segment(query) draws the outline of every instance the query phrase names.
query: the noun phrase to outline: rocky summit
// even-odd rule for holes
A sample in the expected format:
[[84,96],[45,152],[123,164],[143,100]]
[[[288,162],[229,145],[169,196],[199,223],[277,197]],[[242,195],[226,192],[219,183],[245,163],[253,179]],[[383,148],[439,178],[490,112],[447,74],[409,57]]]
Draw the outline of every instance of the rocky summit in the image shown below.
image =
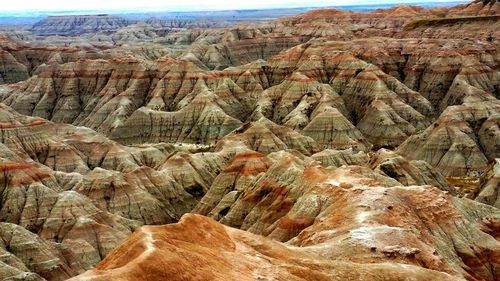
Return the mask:
[[38,19],[30,26],[0,25],[0,281],[34,280],[38,281],[275,280],[416,280],[498,281],[500,272],[500,2],[489,0],[450,6],[420,6],[399,5],[366,11],[331,9],[273,9],[273,16],[266,10],[176,13],[60,15]]

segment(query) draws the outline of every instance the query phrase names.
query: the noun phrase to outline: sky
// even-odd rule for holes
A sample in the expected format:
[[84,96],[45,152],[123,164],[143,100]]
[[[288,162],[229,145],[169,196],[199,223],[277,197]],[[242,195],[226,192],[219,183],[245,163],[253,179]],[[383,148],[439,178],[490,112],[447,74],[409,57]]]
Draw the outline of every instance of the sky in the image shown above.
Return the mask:
[[449,2],[454,0],[410,0],[406,1],[398,0],[363,0],[359,1],[337,0],[268,0],[243,0],[238,1],[220,0],[1,0],[0,12],[25,12],[34,11],[38,12],[47,11],[123,11],[130,10],[153,11],[193,11],[216,10],[250,9],[271,8],[304,7],[335,6],[363,4],[388,4],[395,3]]

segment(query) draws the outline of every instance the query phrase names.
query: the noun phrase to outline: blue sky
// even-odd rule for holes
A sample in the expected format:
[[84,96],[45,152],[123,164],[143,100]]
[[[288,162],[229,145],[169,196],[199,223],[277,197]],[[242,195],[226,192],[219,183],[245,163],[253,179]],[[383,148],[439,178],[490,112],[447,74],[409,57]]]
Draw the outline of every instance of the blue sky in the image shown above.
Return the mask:
[[81,11],[90,10],[94,11],[133,10],[149,11],[168,10],[177,11],[210,10],[252,9],[257,8],[307,7],[334,6],[363,4],[377,4],[437,2],[449,2],[453,0],[436,0],[432,1],[420,0],[410,0],[406,1],[396,0],[363,0],[359,1],[337,0],[314,0],[310,1],[302,0],[251,0],[239,1],[217,0],[2,0],[0,7],[0,11],[4,12],[15,11],[15,12],[42,11],[67,11],[76,10]]

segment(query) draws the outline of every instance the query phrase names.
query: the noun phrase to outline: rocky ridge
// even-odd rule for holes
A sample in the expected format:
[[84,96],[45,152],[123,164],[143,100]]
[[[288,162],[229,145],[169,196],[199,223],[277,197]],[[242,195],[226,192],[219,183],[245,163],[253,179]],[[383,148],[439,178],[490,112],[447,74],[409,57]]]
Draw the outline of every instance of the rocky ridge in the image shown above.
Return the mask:
[[94,33],[102,31],[111,32],[128,25],[130,21],[120,17],[104,14],[98,15],[87,15],[65,16],[50,16],[45,19],[34,24],[31,30],[34,34],[46,36],[56,35],[67,36],[75,36],[87,33]]
[[[449,280],[494,280],[499,273],[497,158],[500,152],[498,146],[500,65],[494,8],[497,2],[487,2],[463,23],[459,12],[469,13],[478,3],[450,8],[429,9],[407,6],[362,13],[324,9],[264,23],[244,24],[228,28],[152,27],[153,23],[131,25],[78,37],[89,48],[40,47],[3,37],[4,85],[0,86],[1,180],[0,222],[2,259],[0,269],[2,277],[41,280],[64,280],[88,271],[74,280],[182,280],[201,273],[207,279],[233,280],[235,275],[252,280],[270,277],[295,280],[383,280],[390,276],[402,281],[407,278]],[[454,19],[446,24],[432,23],[409,28],[409,23],[422,17]],[[451,179],[476,181],[478,186],[466,194],[474,200],[460,198],[465,192]],[[492,23],[481,30],[484,15]],[[165,269],[165,263],[182,265]]]

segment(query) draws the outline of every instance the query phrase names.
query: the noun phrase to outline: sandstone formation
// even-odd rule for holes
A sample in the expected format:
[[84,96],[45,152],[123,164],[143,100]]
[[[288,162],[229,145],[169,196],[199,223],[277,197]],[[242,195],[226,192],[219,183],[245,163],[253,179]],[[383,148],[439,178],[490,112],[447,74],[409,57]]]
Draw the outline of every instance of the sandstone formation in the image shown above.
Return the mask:
[[439,169],[446,176],[479,175],[485,171],[489,161],[499,157],[500,150],[498,146],[499,126],[499,117],[498,112],[500,108],[497,100],[489,102],[466,103],[461,105],[448,107],[441,115],[436,122],[420,134],[414,135],[407,140],[398,148],[398,152],[411,158],[423,160]]
[[115,16],[104,14],[99,15],[89,15],[67,16],[50,16],[32,26],[33,34],[46,36],[55,35],[69,36],[80,35],[86,33],[93,33],[103,31],[114,31],[129,24],[128,20]]
[[354,153],[353,149],[339,150],[335,150],[327,149],[322,151],[311,156],[314,160],[319,161],[322,165],[326,167],[333,166],[337,167],[353,165],[362,166],[366,166],[370,160],[369,156],[365,153],[361,151]]
[[500,14],[500,3],[496,0],[475,0],[473,2],[452,10],[453,14],[466,15],[496,15]]
[[29,75],[27,67],[16,60],[16,58],[8,51],[8,47],[13,48],[17,47],[17,42],[6,36],[2,36],[0,39],[1,44],[0,55],[1,66],[2,71],[0,73],[0,84],[9,83],[13,83],[24,80],[28,79]]
[[82,50],[78,48],[44,46],[40,47],[31,45],[23,42],[18,41],[7,35],[0,34],[0,60],[2,67],[0,70],[0,84],[7,84],[14,83],[28,79],[32,75],[37,73],[39,67],[45,66],[46,64],[55,65],[85,59],[89,59],[106,57],[107,55],[89,51]]
[[480,183],[480,190],[475,199],[476,201],[490,205],[500,208],[500,200],[499,196],[500,192],[500,162],[498,158],[489,165],[488,169],[481,178]]
[[498,163],[500,156],[500,42],[498,1],[476,1],[453,7],[427,8],[403,5],[366,12],[319,9],[274,20],[246,22],[224,18],[203,20],[155,18],[133,21],[107,15],[49,17],[28,30],[6,29],[0,40],[0,246],[0,279],[11,280],[298,280],[454,280],[495,281],[500,274]]
[[0,225],[0,232],[2,239],[0,246],[0,251],[2,254],[2,260],[0,263],[0,273],[3,280],[66,280],[77,273],[70,264],[75,261],[76,256],[69,256],[65,250],[61,249],[42,239],[20,226],[13,224],[1,222]]
[[[7,233],[19,233],[17,242],[11,242],[7,235],[3,235],[6,250],[14,260],[21,258],[7,273],[13,276],[31,276],[53,280],[64,280],[94,266],[135,228],[142,224],[161,224],[177,221],[181,215],[192,209],[196,201],[188,192],[166,175],[151,168],[164,161],[166,150],[155,148],[130,148],[121,146],[86,128],[55,124],[42,119],[23,116],[3,105],[0,112],[1,126],[1,198],[0,217]],[[33,237],[39,240],[27,250],[20,250],[16,243],[32,243]]]
[[[480,45],[465,39],[450,39],[442,33],[426,36],[406,31],[397,27],[393,38],[371,37],[379,34],[352,34],[348,37],[338,38],[323,34],[312,35],[315,39],[303,44],[311,35],[282,36],[320,22],[338,26],[349,26],[373,18],[378,22],[395,21],[397,26],[413,17],[453,14],[462,7],[438,10],[399,6],[389,10],[381,10],[365,14],[327,10],[316,11],[273,22],[274,26],[245,24],[226,29],[182,29],[162,35],[153,30],[138,34],[122,31],[140,41],[163,36],[173,44],[188,47],[174,52],[142,46],[135,52],[126,52],[123,46],[105,54],[111,57],[105,60],[88,59],[41,67],[35,72],[36,76],[23,83],[1,89],[3,102],[24,114],[91,128],[125,144],[168,142],[184,142],[213,145],[220,139],[243,124],[255,122],[264,117],[276,124],[292,128],[300,134],[311,137],[319,148],[367,150],[371,148],[396,148],[410,137],[429,127],[450,106],[482,102],[497,104],[500,77],[495,32]],[[474,167],[461,160],[455,174],[481,173],[488,161],[495,157],[496,148],[488,146],[485,158],[476,158]],[[253,43],[265,39],[273,46],[278,46],[277,52],[264,50],[255,56],[247,48],[256,49]],[[410,158],[429,161],[433,166],[439,166],[437,160],[424,157],[422,149],[414,149]],[[296,40],[292,45],[278,43],[284,38]],[[497,142],[496,134],[490,132],[488,143]],[[472,34],[475,27],[463,26],[463,30]],[[241,53],[232,48],[239,44],[245,46]],[[401,37],[418,36],[424,39],[401,39]],[[275,56],[278,51],[300,44]],[[406,145],[398,150],[405,153]],[[296,28],[290,29],[290,24],[297,24]],[[214,71],[232,65],[238,66]],[[112,36],[122,36],[120,31]],[[14,68],[24,68],[14,63]],[[431,26],[430,31],[438,30]]]
[[379,171],[384,174],[396,180],[404,185],[431,185],[456,195],[456,191],[448,185],[446,178],[442,176],[442,174],[436,171],[431,165],[424,161],[418,160],[409,161],[403,157],[391,151],[385,149],[381,149],[371,156],[370,165],[375,171]]
[[318,150],[316,142],[311,138],[303,135],[289,128],[278,125],[262,116],[259,120],[245,124],[235,130],[230,134],[222,139],[218,146],[219,149],[230,146],[241,144],[249,149],[264,153],[269,153],[283,150],[292,149],[296,150],[306,155],[309,155]]
[[[417,280],[466,280],[471,279],[494,280],[498,273],[498,265],[493,257],[488,258],[488,251],[498,252],[499,243],[490,232],[498,219],[498,212],[491,207],[464,201],[440,194],[437,190],[427,187],[386,188],[380,187],[347,187],[341,188],[332,183],[317,186],[326,196],[329,192],[338,193],[331,207],[342,212],[343,216],[336,216],[328,211],[328,202],[320,204],[321,199],[312,197],[306,205],[316,201],[323,210],[312,226],[307,227],[295,238],[284,244],[221,225],[204,217],[193,215],[185,215],[178,224],[143,228],[136,232],[93,270],[70,280],[179,280],[200,278],[207,279],[230,280],[236,278],[246,280],[256,280],[268,278],[298,280],[385,280],[389,275],[392,280],[403,280],[410,278]],[[307,217],[295,216],[280,221],[277,227],[294,227],[306,223]],[[455,221],[455,225],[446,232],[439,231],[441,225],[447,225],[450,221]],[[477,222],[485,227],[485,232],[470,227]],[[394,216],[403,216],[404,223],[394,223]],[[470,207],[481,211],[471,216]],[[462,243],[468,243],[478,250],[473,251]],[[290,212],[301,209],[293,207]]]

